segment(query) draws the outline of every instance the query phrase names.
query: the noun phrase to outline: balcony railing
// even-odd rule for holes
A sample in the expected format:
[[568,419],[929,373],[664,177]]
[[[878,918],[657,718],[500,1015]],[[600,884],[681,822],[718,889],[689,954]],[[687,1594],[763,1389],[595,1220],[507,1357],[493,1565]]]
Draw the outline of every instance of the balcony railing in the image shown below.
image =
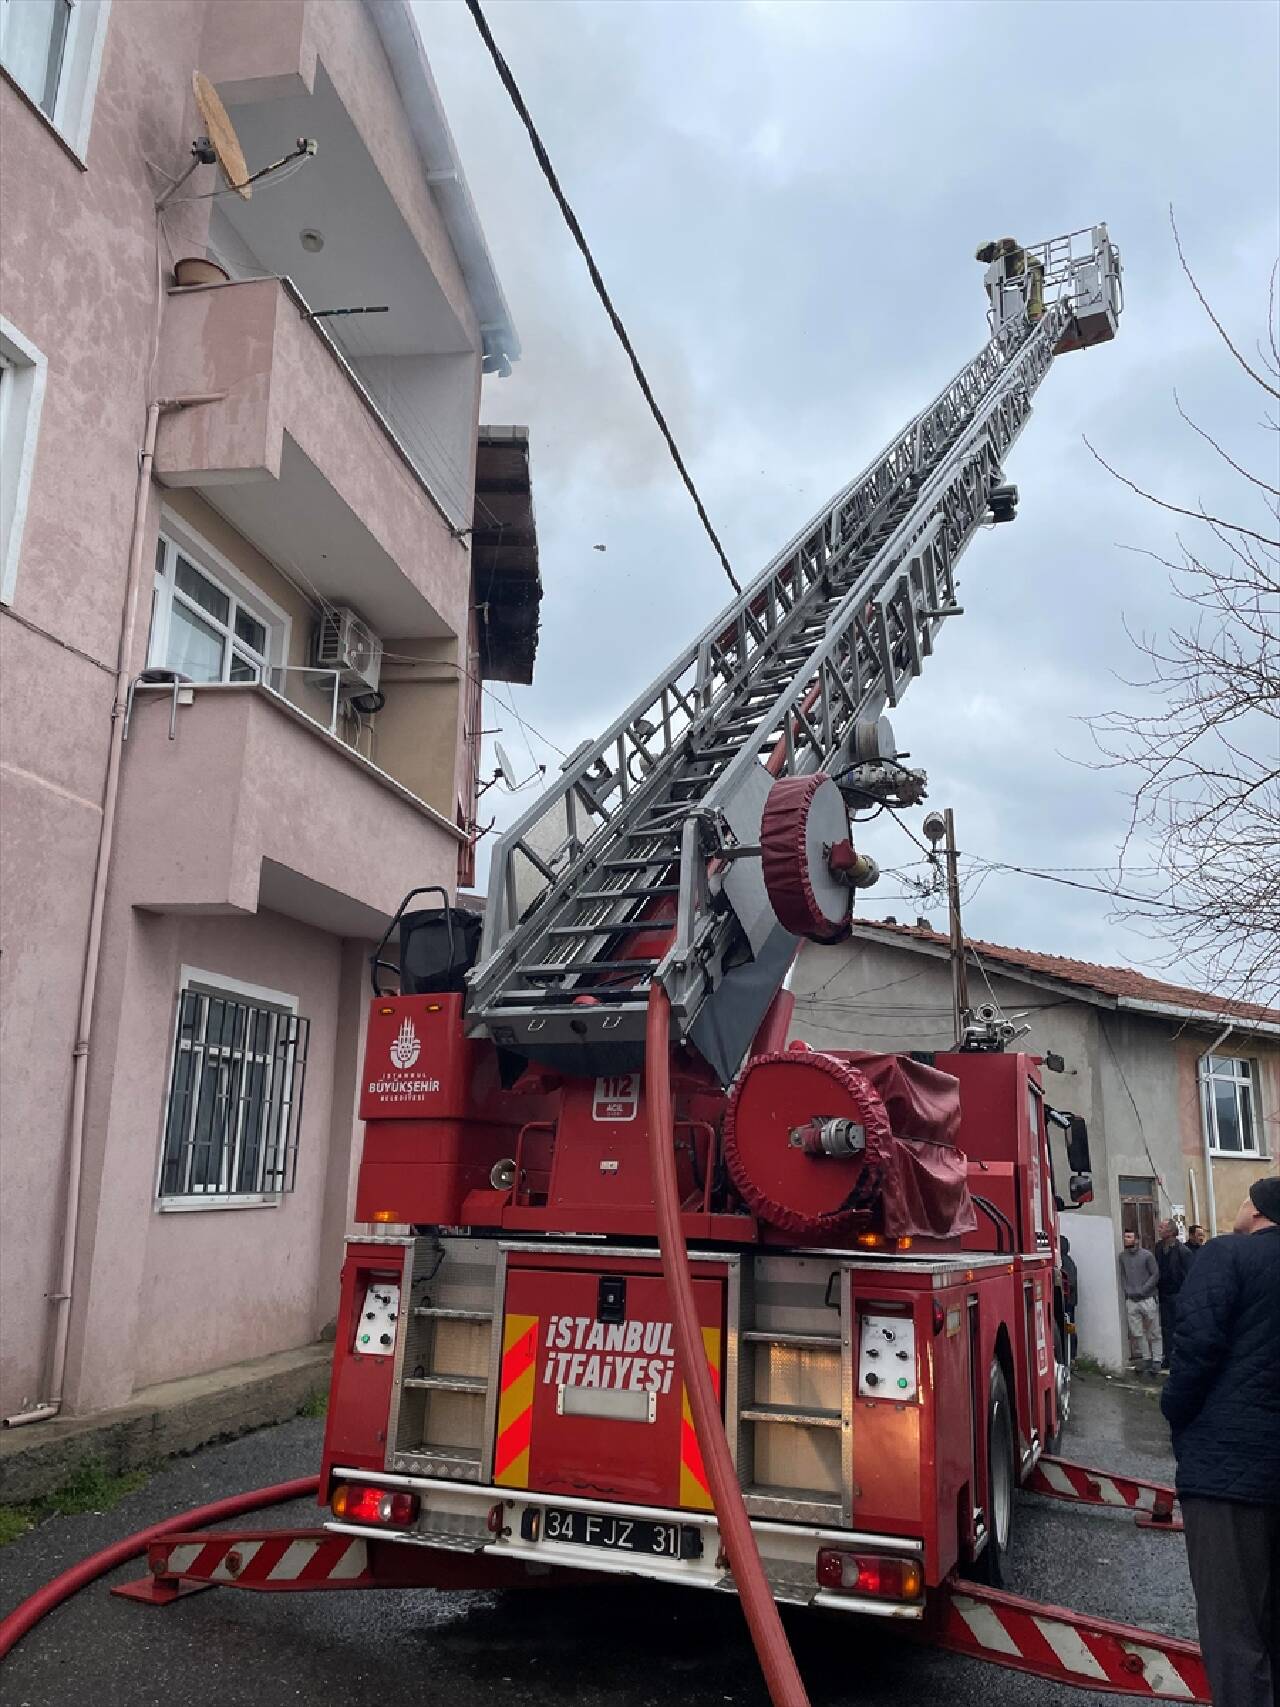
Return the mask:
[[[340,732],[342,672],[304,665],[269,666],[266,679],[256,682],[196,682],[183,679],[174,672],[147,671],[131,681],[126,701],[123,740],[128,741],[138,695],[164,697],[168,702],[168,740],[177,740],[179,708],[194,703],[195,694],[261,692],[280,704],[291,715],[332,739],[347,754],[355,757],[381,780],[408,799],[458,839],[463,839],[457,826],[390,773],[381,768],[372,757],[371,722],[356,715],[353,726],[356,739],[349,740]],[[294,676],[322,683],[328,678],[326,692],[328,711],[326,718],[317,716],[283,690],[288,678]],[[369,737],[368,751],[360,749],[361,736]],[[164,675],[170,680],[146,679]]]

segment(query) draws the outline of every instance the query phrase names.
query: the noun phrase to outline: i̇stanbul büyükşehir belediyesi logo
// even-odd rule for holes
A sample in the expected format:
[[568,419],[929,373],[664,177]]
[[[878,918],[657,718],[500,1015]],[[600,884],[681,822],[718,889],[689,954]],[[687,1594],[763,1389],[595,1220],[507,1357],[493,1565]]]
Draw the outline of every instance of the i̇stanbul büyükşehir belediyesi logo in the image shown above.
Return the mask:
[[421,1052],[421,1044],[411,1020],[406,1017],[390,1046],[389,1054],[392,1065],[400,1070],[406,1070],[414,1066],[418,1060]]

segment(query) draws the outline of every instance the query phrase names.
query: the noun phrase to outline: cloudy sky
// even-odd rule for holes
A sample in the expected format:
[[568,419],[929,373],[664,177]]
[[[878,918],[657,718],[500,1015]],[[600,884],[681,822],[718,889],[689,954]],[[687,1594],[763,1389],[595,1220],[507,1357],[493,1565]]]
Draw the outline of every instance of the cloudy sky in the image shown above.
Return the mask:
[[[1265,331],[1268,274],[1277,252],[1277,9],[1268,3],[827,3],[792,0],[489,0],[486,10],[740,578],[745,582],[979,347],[986,334],[977,242],[1010,232],[1030,241],[1105,220],[1123,255],[1126,311],[1116,343],[1057,361],[1007,469],[1022,493],[1017,523],[978,535],[961,565],[964,608],[894,719],[900,745],[930,772],[930,804],[955,806],[961,847],[986,858],[1041,868],[1106,867],[1126,821],[1121,781],[1083,766],[1092,746],[1079,716],[1130,702],[1138,666],[1123,627],[1161,631],[1175,613],[1164,572],[1132,547],[1169,550],[1174,527],[1096,466],[1081,435],[1145,488],[1245,518],[1237,483],[1177,416],[1173,397],[1255,468],[1275,458],[1247,380],[1230,364],[1178,268],[1167,215],[1172,201],[1189,257],[1222,319],[1247,350]],[[415,0],[419,24],[525,350],[512,378],[487,382],[484,418],[530,425],[545,603],[535,686],[505,689],[521,719],[488,706],[517,765],[548,761],[605,727],[727,599],[728,590],[462,0]],[[966,929],[989,940],[1152,968],[1162,951],[1110,919],[1107,900],[1043,881],[991,874],[968,902]],[[888,868],[919,855],[887,816],[867,836],[867,850]],[[888,876],[865,910],[913,918],[919,909]],[[533,796],[500,801],[505,822]]]

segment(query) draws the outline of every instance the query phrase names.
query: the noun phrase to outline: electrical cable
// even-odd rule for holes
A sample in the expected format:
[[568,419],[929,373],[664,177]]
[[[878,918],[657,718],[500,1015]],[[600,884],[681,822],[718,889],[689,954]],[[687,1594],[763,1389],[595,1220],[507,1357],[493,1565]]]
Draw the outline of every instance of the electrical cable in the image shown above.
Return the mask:
[[898,809],[889,806],[887,809],[891,817],[899,826],[908,837],[924,854],[927,862],[936,867],[937,857],[936,852],[929,849],[909,827],[902,818]]
[[1175,902],[1164,900],[1158,897],[1137,895],[1120,889],[1086,883],[1058,875],[1050,870],[1042,870],[987,860],[981,856],[968,855],[990,871],[1003,871],[1058,884],[1068,887],[1147,907],[1158,908],[1175,912],[1186,911]]
[[1107,1030],[1105,1013],[1099,1012],[1097,1019],[1099,1031],[1107,1047],[1133,1109],[1144,1150],[1159,1192],[1172,1211],[1173,1203],[1165,1184],[1164,1177],[1155,1163],[1146,1134],[1140,1111],[1119,1057]]
[[562,189],[550,159],[510,69],[492,35],[478,0],[465,0],[501,80],[528,135],[537,161],[584,260],[593,284],[629,361],[636,379],[734,592],[741,595],[742,589],[677,446],[630,339],[614,305],[578,221]]

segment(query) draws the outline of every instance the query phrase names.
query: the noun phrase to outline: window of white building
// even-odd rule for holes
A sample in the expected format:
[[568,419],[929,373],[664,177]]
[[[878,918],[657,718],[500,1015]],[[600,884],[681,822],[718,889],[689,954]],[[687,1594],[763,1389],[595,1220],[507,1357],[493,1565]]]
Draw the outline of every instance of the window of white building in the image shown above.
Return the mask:
[[6,320],[0,316],[0,602],[11,603],[15,587],[46,378],[46,358]]
[[86,149],[110,0],[0,0],[0,64],[82,160]]
[[298,1014],[296,998],[185,967],[178,999],[169,1082],[166,1096],[158,1196],[161,1209],[243,1206],[275,1202],[294,1187],[310,1021]]
[[1256,1063],[1249,1060],[1208,1055],[1201,1062],[1202,1106],[1206,1133],[1211,1152],[1227,1156],[1258,1156],[1263,1154],[1259,1113],[1256,1102]]
[[240,580],[208,551],[201,552],[178,540],[172,528],[162,527],[157,546],[148,667],[172,669],[196,683],[265,681],[271,664],[283,661],[286,649],[284,615],[261,594]]

